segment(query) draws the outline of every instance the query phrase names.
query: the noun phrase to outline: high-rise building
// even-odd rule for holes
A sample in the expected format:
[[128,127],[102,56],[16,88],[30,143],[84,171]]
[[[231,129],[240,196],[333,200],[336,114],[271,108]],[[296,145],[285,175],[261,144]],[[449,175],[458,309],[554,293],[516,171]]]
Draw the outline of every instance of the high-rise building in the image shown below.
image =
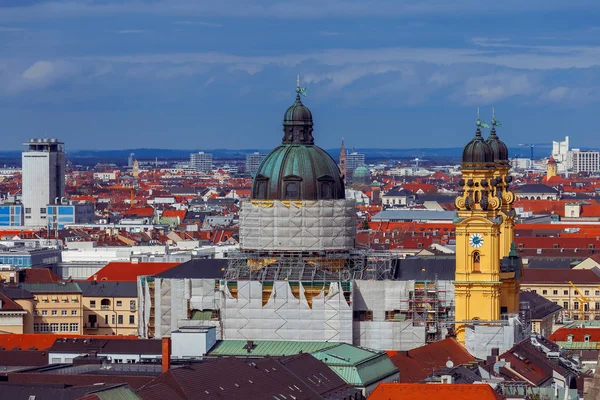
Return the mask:
[[135,158],[135,154],[131,152],[128,158],[128,168],[132,168]]
[[213,161],[211,153],[200,152],[191,154],[190,161],[191,161],[191,165],[196,171],[208,173],[212,171],[212,163]]
[[267,156],[258,152],[254,152],[254,153],[246,155],[245,168],[247,173],[255,174],[253,173],[257,171],[257,170],[260,165],[260,164],[264,159]]
[[65,192],[65,160],[64,143],[54,139],[32,139],[24,144],[25,148],[22,154],[22,201],[24,209],[24,226],[47,226],[47,205],[55,203],[63,197]]
[[570,161],[572,166],[571,170],[575,173],[584,172],[592,173],[600,171],[600,152],[597,151],[587,150],[574,149],[568,153],[570,153]]
[[569,148],[569,138],[570,137],[566,136],[564,141],[553,141],[552,152],[552,156],[557,163],[557,167],[559,172],[565,172],[572,168],[571,160],[571,156]]
[[347,181],[352,182],[353,172],[359,167],[365,165],[365,155],[354,151],[346,155],[346,167]]

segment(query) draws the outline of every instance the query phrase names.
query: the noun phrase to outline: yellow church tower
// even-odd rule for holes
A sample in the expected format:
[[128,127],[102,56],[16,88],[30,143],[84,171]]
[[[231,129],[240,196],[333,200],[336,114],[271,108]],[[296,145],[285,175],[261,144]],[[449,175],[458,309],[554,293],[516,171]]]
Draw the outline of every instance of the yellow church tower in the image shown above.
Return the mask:
[[[455,308],[455,331],[457,340],[461,343],[465,344],[465,327],[477,321],[482,324],[501,319],[501,314],[514,311],[515,303],[518,311],[518,291],[514,293],[514,280],[518,281],[518,276],[513,270],[515,265],[520,265],[520,260],[514,251],[500,262],[503,257],[502,251],[503,215],[502,208],[504,198],[511,201],[510,196],[505,196],[509,166],[507,161],[500,164],[500,158],[508,158],[494,152],[499,148],[506,147],[497,137],[490,138],[499,142],[492,145],[482,137],[481,128],[488,125],[478,119],[475,137],[464,147],[462,161],[462,178],[459,182],[459,194],[454,202],[457,208],[456,237]],[[498,170],[502,165],[502,173]],[[500,177],[504,173],[501,184]]]
[[557,164],[556,160],[552,157],[551,156],[547,163],[547,167],[546,182],[547,182],[552,178],[558,176],[557,169]]
[[512,177],[509,173],[511,167],[508,159],[509,157],[507,146],[499,138],[495,129],[502,125],[495,117],[495,112],[492,108],[491,131],[487,141],[491,149],[495,167],[494,179],[492,185],[494,194],[501,202],[499,213],[501,219],[500,232],[501,281],[502,280],[500,301],[501,313],[515,313],[519,311],[519,298],[520,286],[519,281],[520,271],[516,274],[511,270],[515,268],[520,269],[520,263],[514,247],[514,220],[516,214],[513,205],[516,196],[510,190],[509,186],[512,181]]

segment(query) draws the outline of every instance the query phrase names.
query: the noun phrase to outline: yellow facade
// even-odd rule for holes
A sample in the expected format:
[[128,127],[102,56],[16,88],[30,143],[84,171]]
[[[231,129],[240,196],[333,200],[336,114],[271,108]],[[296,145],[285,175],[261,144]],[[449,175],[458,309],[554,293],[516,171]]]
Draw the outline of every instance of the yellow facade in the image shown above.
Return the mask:
[[559,305],[564,308],[561,312],[562,317],[574,320],[600,320],[600,287],[595,283],[577,283],[576,287],[584,296],[590,302],[582,302],[578,293],[568,282],[546,283],[538,283],[526,282],[521,285],[522,290],[532,291]]
[[84,317],[84,334],[89,335],[138,335],[138,318],[137,297],[84,297],[83,311]]
[[35,292],[34,306],[33,333],[81,335],[83,331],[82,297],[80,292],[78,293]]
[[547,169],[546,180],[548,180],[558,175],[557,172],[557,165],[556,161],[552,158],[548,161],[547,165]]
[[457,209],[456,234],[455,309],[455,332],[457,341],[464,345],[466,326],[471,325],[477,321],[482,324],[501,320],[501,314],[519,312],[519,273],[501,271],[501,259],[509,256],[514,234],[514,212],[512,206],[514,195],[508,190],[510,165],[506,164],[495,164],[478,128],[475,139],[467,145],[463,154],[463,163],[462,178],[459,183],[460,191],[455,203]]

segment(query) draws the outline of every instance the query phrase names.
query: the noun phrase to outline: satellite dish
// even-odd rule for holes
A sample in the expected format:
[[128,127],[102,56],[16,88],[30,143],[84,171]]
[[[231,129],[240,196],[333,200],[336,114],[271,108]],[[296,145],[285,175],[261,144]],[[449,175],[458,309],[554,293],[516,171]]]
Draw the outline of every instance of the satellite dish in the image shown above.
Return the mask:
[[446,367],[448,368],[452,368],[454,367],[454,363],[450,360],[449,359],[446,363]]

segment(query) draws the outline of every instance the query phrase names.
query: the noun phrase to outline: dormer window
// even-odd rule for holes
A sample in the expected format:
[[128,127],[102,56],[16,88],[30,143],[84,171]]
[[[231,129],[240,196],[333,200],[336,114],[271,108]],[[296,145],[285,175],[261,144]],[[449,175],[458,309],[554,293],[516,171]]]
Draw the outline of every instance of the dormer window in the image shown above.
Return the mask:
[[584,342],[588,343],[590,342],[590,338],[591,336],[587,334],[584,337]]
[[284,196],[283,196],[285,200],[301,200],[300,186],[302,179],[301,177],[293,175],[288,175],[283,178],[283,184]]
[[574,335],[570,334],[568,335],[567,336],[567,342],[571,343],[573,340],[573,336]]

